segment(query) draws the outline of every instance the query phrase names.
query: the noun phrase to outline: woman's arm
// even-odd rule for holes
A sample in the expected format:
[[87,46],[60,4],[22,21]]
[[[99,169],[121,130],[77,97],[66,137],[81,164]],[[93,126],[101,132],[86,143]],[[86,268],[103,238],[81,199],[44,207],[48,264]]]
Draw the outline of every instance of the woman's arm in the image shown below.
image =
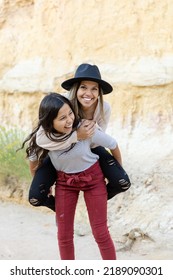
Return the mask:
[[33,161],[29,160],[29,167],[31,175],[34,177],[35,173],[36,170],[38,165],[38,161],[37,160]]
[[104,131],[106,131],[110,118],[111,112],[111,108],[109,104],[109,103],[104,101],[103,105],[104,117],[104,119],[101,113],[101,105],[99,102],[98,104],[95,111],[94,115],[94,119],[100,128]]
[[93,136],[91,140],[91,145],[94,144],[108,148],[111,152],[114,158],[122,165],[122,161],[120,149],[119,149],[117,141],[111,136],[107,134],[101,130],[97,128],[96,128]]
[[111,152],[114,158],[118,161],[121,166],[122,166],[122,159],[120,150],[118,146],[118,144],[115,149],[110,149]]

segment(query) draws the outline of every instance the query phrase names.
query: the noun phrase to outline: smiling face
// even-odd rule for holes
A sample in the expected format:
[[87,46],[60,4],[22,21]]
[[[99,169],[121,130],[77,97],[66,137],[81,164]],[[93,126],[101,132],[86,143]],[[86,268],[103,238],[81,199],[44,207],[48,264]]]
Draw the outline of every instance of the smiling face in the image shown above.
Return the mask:
[[96,104],[97,100],[98,100],[99,92],[99,86],[97,82],[91,81],[82,81],[77,91],[77,98],[79,102],[84,109],[86,108],[86,109],[91,107]]
[[73,112],[69,105],[65,103],[60,109],[58,112],[57,116],[53,121],[53,126],[56,131],[60,133],[67,134],[71,133],[75,117]]

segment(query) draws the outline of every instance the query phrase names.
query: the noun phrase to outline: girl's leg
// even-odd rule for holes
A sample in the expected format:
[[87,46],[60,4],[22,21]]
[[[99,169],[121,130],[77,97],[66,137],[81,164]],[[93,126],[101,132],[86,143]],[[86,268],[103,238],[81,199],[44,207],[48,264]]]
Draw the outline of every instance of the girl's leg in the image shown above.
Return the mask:
[[55,169],[53,166],[49,157],[47,157],[44,161],[42,165],[36,172],[31,184],[29,191],[29,201],[31,205],[36,206],[45,206],[55,211],[55,200],[53,196],[48,196],[51,186],[56,182],[57,174]]
[[120,164],[118,162],[106,149],[100,146],[93,149],[92,148],[92,152],[98,155],[99,155],[99,162],[103,173],[106,179],[108,180],[107,189],[108,196],[107,199],[110,199],[119,193],[124,192],[130,188],[131,184],[130,180],[127,174]]
[[109,232],[108,230],[107,221],[107,195],[106,188],[104,180],[103,175],[98,173],[99,174],[94,174],[96,179],[92,181],[93,188],[84,192],[84,196],[88,212],[90,222],[93,234],[98,246],[103,260],[115,260],[116,258],[116,254],[114,245]]
[[76,207],[78,199],[79,191],[68,190],[68,187],[61,186],[59,181],[57,187],[56,185],[55,194],[56,216],[56,220],[58,232],[57,235],[60,254],[61,260],[73,260],[75,259],[74,246],[74,236],[73,238],[74,232],[74,219]]

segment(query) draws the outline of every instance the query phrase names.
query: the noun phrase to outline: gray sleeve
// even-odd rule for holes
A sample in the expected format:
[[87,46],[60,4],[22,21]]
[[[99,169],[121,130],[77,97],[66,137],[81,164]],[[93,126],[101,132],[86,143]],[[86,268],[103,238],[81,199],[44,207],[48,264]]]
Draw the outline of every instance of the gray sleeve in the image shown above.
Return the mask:
[[115,149],[117,145],[117,141],[112,137],[101,130],[97,128],[96,127],[94,135],[92,136],[91,143],[94,144],[99,145],[105,147],[109,149]]

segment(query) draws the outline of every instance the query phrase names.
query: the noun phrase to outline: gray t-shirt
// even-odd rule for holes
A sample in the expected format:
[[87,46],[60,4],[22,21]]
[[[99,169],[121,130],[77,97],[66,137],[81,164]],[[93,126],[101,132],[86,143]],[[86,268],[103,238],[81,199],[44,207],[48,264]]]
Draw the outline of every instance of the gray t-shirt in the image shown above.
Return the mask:
[[49,154],[51,160],[56,170],[65,172],[66,173],[75,173],[83,171],[87,169],[95,163],[99,158],[99,156],[91,152],[91,150],[90,146],[93,144],[99,145],[111,149],[115,149],[117,145],[117,144],[116,140],[109,135],[97,128],[96,127],[93,137],[89,139],[78,141],[75,145],[75,146],[70,149],[70,147],[66,149],[62,150],[58,150],[50,151]]

